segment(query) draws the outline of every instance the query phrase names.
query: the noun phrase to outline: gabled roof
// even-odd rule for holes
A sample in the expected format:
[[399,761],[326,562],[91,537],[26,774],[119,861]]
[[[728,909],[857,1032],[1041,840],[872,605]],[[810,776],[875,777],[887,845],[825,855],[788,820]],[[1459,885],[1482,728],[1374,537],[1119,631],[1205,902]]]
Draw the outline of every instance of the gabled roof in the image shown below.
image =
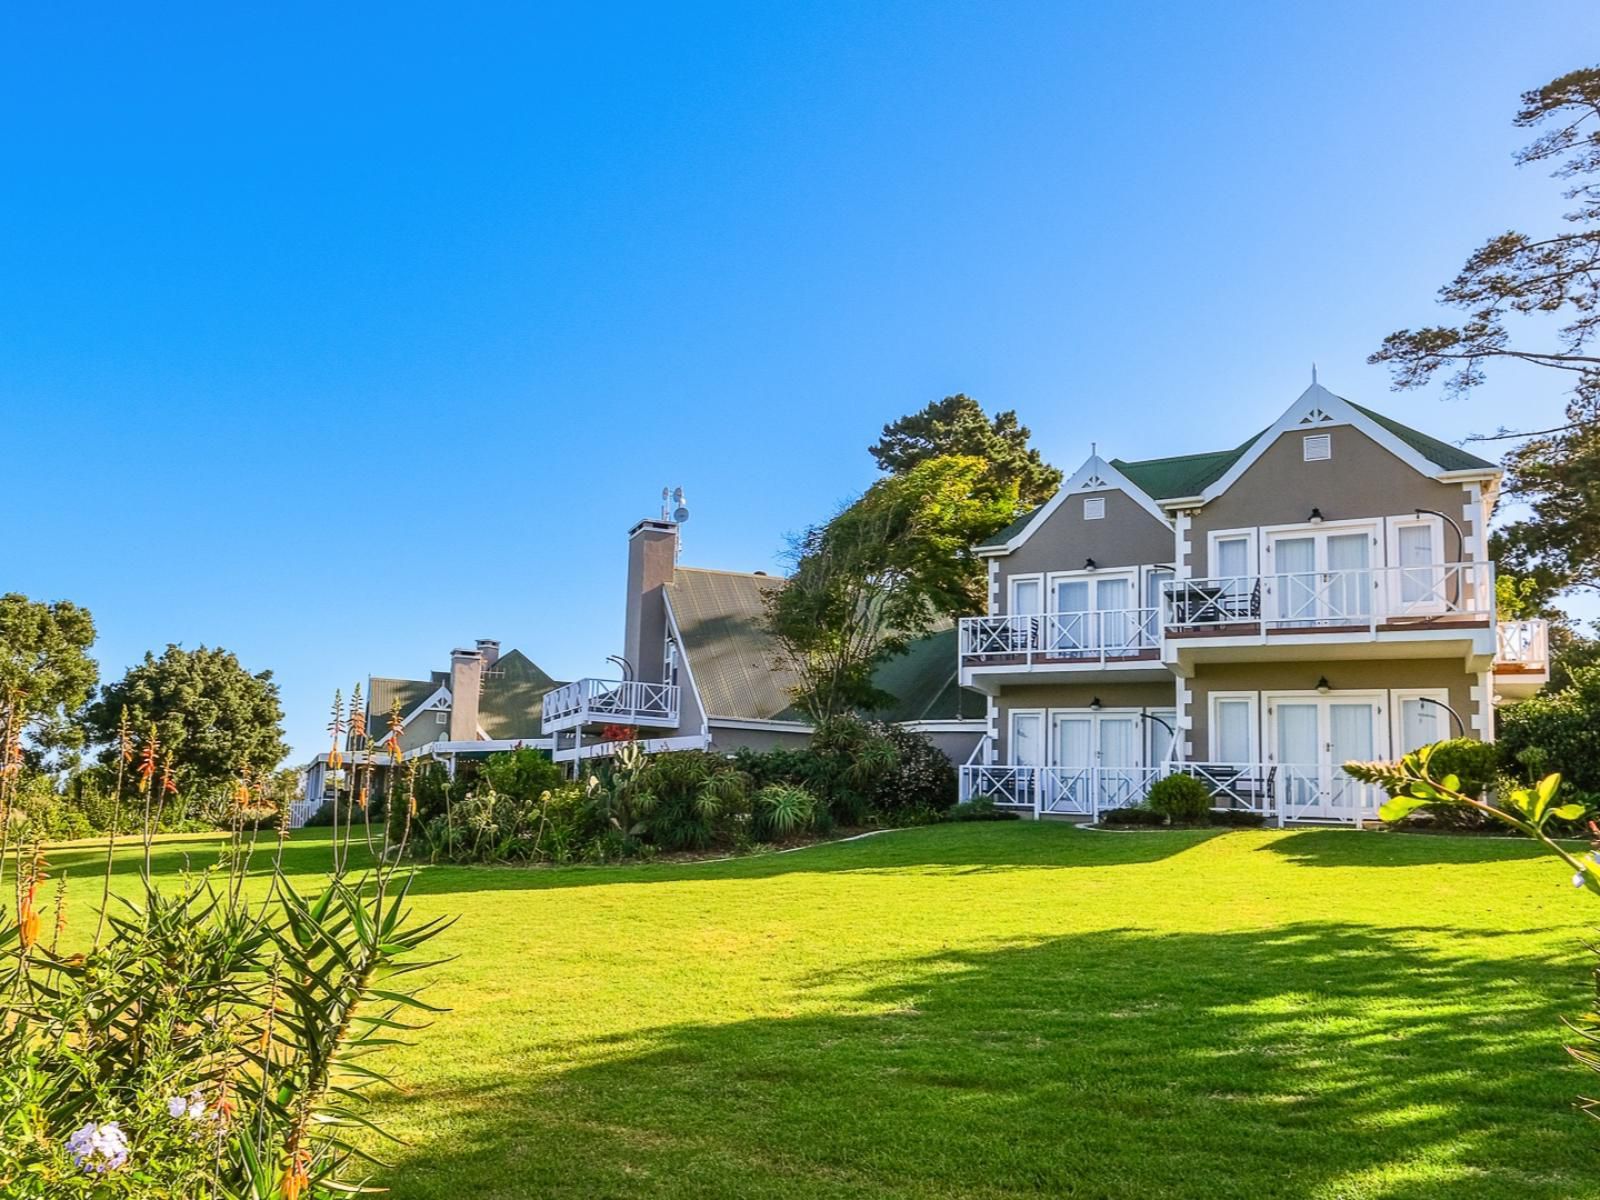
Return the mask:
[[560,685],[517,649],[499,656],[482,683],[479,702],[479,725],[490,740],[534,739],[543,736],[541,727],[542,701],[545,694]]
[[1349,400],[1350,406],[1394,435],[1445,471],[1497,470],[1497,465],[1455,446],[1448,444]]
[[1070,478],[1066,479],[1048,501],[974,547],[975,552],[981,555],[1008,553],[1024,543],[1034,530],[1042,526],[1070,494],[1119,489],[1158,521],[1168,525],[1169,519],[1156,502],[1157,498],[1143,489],[1120,470],[1117,464],[1092,454]]
[[[766,626],[765,596],[784,582],[768,575],[679,567],[665,589],[687,663],[705,713],[710,719],[806,721],[794,704],[790,693],[798,680]],[[897,698],[892,708],[871,716],[892,721],[950,719],[984,716],[986,702],[977,694],[959,687],[954,626],[914,641],[908,652],[881,665],[873,678],[878,687]]]
[[1235,449],[1134,461],[1113,459],[1111,463],[1140,488],[1156,500],[1196,495],[1226,472],[1262,435],[1258,433]]
[[367,707],[369,731],[382,730],[392,708],[398,702],[401,717],[408,716],[416,707],[435,693],[440,684],[430,680],[415,680],[373,676],[369,680]]

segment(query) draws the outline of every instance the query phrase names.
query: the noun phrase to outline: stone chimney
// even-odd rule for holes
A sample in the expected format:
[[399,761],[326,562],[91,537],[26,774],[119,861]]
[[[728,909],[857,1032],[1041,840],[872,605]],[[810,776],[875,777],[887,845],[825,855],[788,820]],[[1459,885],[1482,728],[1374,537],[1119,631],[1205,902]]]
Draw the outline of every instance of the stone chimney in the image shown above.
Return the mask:
[[630,529],[624,642],[623,655],[634,669],[634,678],[650,682],[660,682],[666,635],[665,603],[662,588],[673,581],[678,549],[678,527],[674,522],[646,518]]
[[450,688],[452,703],[448,728],[450,741],[470,741],[478,739],[479,707],[483,662],[480,650],[457,648],[452,651]]
[[500,655],[500,644],[498,640],[479,638],[476,642],[476,647],[482,661],[483,668],[487,670],[495,665]]

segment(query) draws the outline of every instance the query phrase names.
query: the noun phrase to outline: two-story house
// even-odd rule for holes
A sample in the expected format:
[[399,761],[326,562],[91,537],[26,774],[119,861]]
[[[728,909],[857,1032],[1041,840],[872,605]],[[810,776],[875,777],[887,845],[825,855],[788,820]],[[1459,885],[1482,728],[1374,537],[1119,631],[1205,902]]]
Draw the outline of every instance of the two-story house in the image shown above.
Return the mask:
[[1487,531],[1502,474],[1495,465],[1343,399],[1314,382],[1272,425],[1231,450],[1152,460],[1088,459],[1045,504],[978,548],[989,564],[989,614],[960,623],[959,681],[988,697],[986,738],[962,773],[963,790],[1031,813],[1083,819],[1140,801],[1156,778],[1180,770],[1204,780],[1220,806],[1254,809],[1276,820],[1358,820],[1372,815],[1383,799],[1339,770],[1344,761],[1390,756],[1450,735],[1492,739],[1494,704],[1530,695],[1548,679],[1544,623],[1498,621]]
[[[554,739],[554,758],[564,764],[614,752],[619,740],[635,740],[647,751],[702,748],[723,751],[803,745],[813,729],[792,698],[797,679],[765,625],[766,597],[782,580],[765,574],[682,566],[680,523],[664,510],[661,517],[638,521],[629,532],[622,654],[610,659],[617,669],[609,678],[585,677],[551,692],[543,701],[543,732]],[[960,686],[955,658],[957,632],[953,625],[914,642],[908,652],[880,666],[873,681],[896,702],[887,710],[863,715],[923,732],[958,764],[970,756],[986,729],[984,696]]]

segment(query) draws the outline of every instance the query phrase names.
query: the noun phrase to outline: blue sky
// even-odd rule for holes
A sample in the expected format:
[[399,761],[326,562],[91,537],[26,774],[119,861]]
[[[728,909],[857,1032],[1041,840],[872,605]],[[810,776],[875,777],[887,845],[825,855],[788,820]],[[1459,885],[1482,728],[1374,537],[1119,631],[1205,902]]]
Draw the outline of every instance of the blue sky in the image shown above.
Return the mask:
[[1526,136],[1509,125],[1520,91],[1592,60],[1600,13],[1590,4],[1276,6],[906,4],[532,10],[524,5],[13,7],[0,20],[0,387],[9,520],[0,587],[92,608],[107,677],[166,642],[221,644],[280,679],[297,761],[318,749],[330,693],[368,674],[421,674],[473,637],[500,637],[563,678],[600,671],[621,640],[625,530],[673,483],[690,492],[686,563],[772,569],[785,537],[870,483],[869,445],[883,422],[957,390],[1020,413],[1049,458],[1070,470],[1090,449],[1133,458],[1230,446],[1269,421],[1307,384],[1313,359],[1329,388],[1452,439],[1558,411],[1558,380],[1504,371],[1468,403],[1388,390],[1386,373],[1363,362],[1387,331],[1436,319],[1432,295],[1483,237],[1514,225],[1546,230],[1561,210],[1557,183],[1510,163]]

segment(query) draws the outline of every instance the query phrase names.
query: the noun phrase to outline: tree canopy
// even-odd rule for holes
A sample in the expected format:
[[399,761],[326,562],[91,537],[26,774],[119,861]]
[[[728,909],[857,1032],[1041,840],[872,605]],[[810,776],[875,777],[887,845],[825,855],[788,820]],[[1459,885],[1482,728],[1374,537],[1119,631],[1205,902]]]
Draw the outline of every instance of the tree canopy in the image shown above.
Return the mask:
[[160,744],[169,755],[178,787],[187,794],[203,793],[226,785],[241,774],[271,771],[287,756],[278,689],[270,671],[250,674],[230,651],[202,646],[192,651],[170,644],[159,658],[149,653],[120,680],[105,687],[86,715],[86,722],[96,742],[106,746],[107,761],[116,753],[115,740],[122,708],[126,705],[132,729],[141,735],[154,723]]
[[1493,236],[1474,252],[1454,280],[1439,291],[1440,302],[1465,314],[1460,323],[1401,330],[1389,335],[1369,361],[1390,365],[1396,388],[1420,387],[1443,374],[1447,394],[1461,394],[1483,383],[1489,363],[1507,360],[1560,372],[1569,386],[1564,422],[1546,430],[1501,431],[1497,437],[1519,442],[1505,457],[1508,493],[1529,505],[1531,516],[1506,526],[1502,541],[1510,552],[1507,565],[1519,573],[1540,578],[1543,589],[1600,588],[1600,361],[1590,347],[1600,324],[1600,66],[1571,72],[1523,95],[1514,125],[1544,131],[1517,155],[1518,164],[1555,163],[1554,177],[1571,181],[1563,196],[1575,205],[1563,215],[1567,226],[1537,236],[1512,230]]
[[983,573],[972,549],[1016,511],[1016,480],[1002,479],[989,461],[972,455],[929,458],[872,485],[864,495],[825,524],[809,528],[792,546],[793,573],[770,598],[768,622],[800,681],[795,698],[814,720],[823,721],[848,710],[882,708],[890,699],[872,685],[873,669],[942,619],[981,610]]
[[[990,420],[978,403],[964,394],[955,394],[884,426],[880,440],[868,449],[882,470],[897,475],[933,459],[948,456],[976,457],[988,463],[995,479],[1002,484],[1016,484],[1017,506],[1025,510],[1035,508],[1053,495],[1062,482],[1063,472],[1044,461],[1038,449],[1028,447],[1031,431],[1020,423],[1015,411],[1003,411]],[[1007,524],[1018,514],[1014,510],[980,538]]]
[[82,740],[76,720],[98,681],[98,666],[88,653],[96,637],[91,613],[67,600],[51,603],[32,601],[17,592],[0,596],[0,747],[12,738],[28,737],[35,753],[77,744]]

